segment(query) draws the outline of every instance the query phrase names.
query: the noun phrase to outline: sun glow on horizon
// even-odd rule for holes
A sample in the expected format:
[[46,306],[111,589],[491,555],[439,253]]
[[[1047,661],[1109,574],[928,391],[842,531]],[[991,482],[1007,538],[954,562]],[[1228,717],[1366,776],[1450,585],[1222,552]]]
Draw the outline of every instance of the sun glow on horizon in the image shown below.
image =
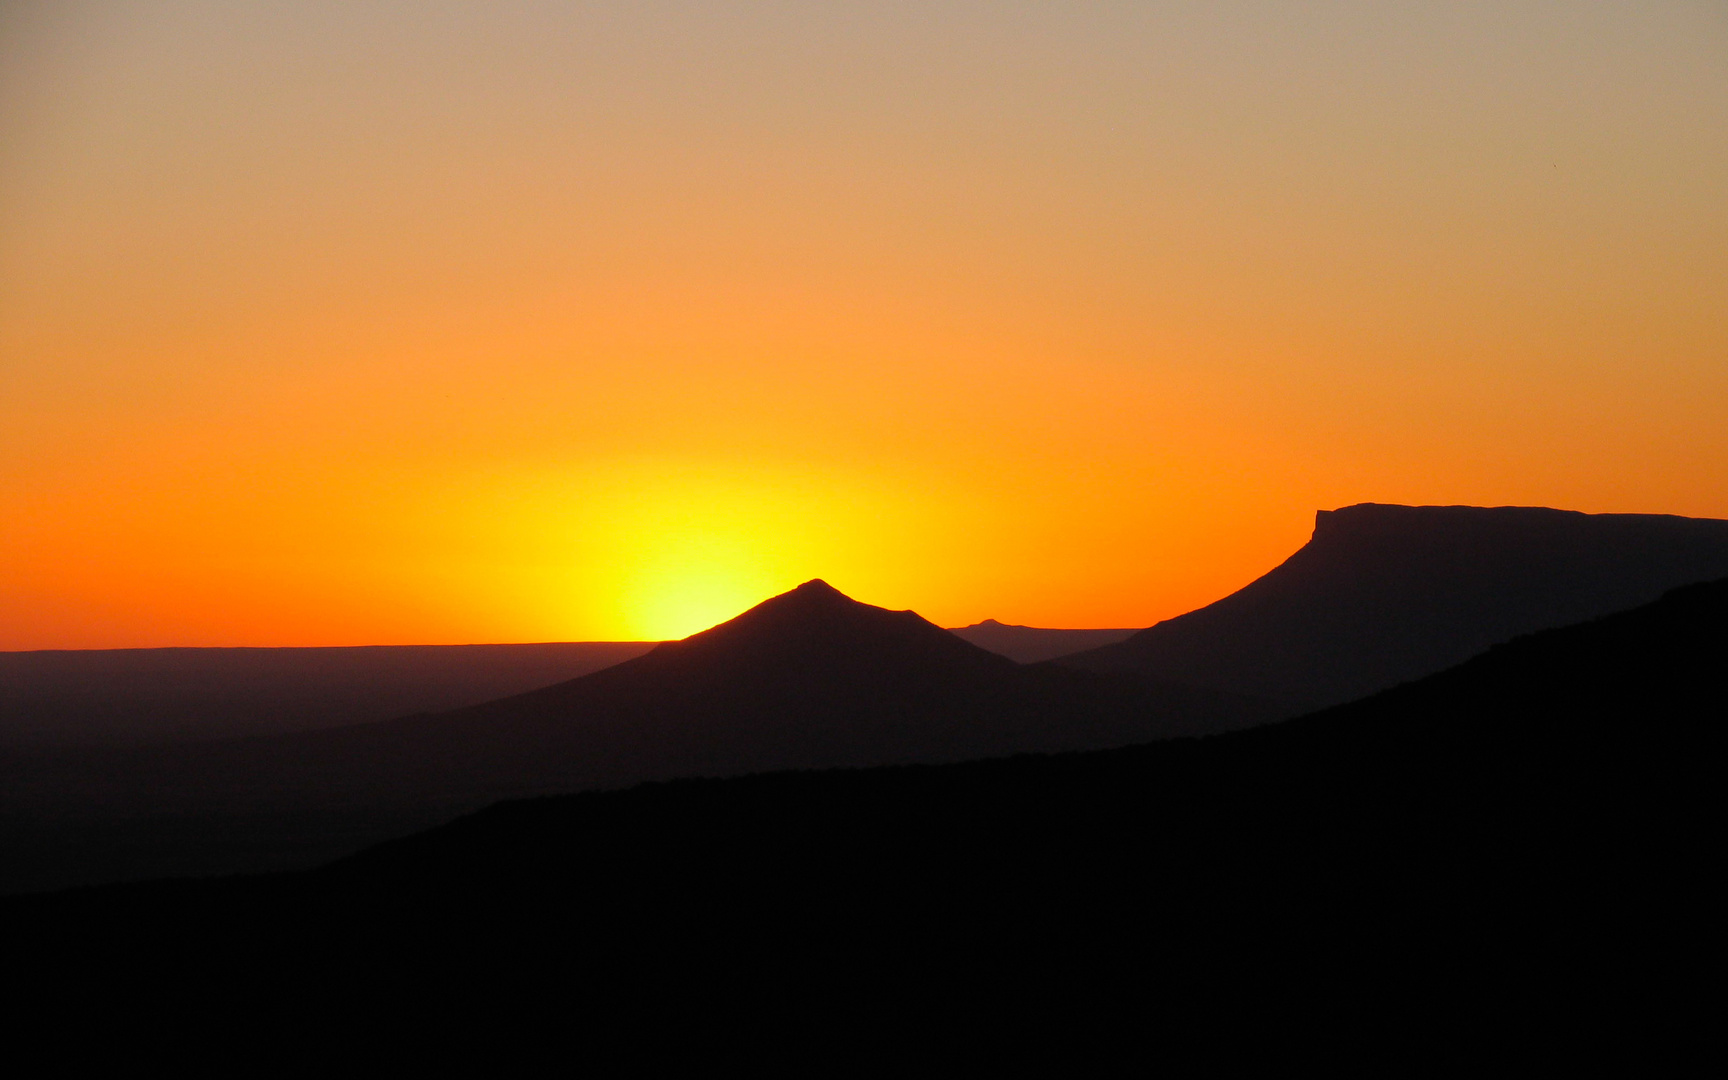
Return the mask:
[[611,598],[592,616],[641,640],[674,640],[707,629],[813,577],[838,573],[852,580],[870,579],[869,567],[889,549],[882,534],[908,531],[909,521],[930,511],[888,491],[874,491],[867,479],[834,471],[759,463],[697,469],[659,460],[618,464],[606,480],[585,490],[582,501],[593,511],[591,540],[585,551],[590,568],[577,592],[592,602],[598,592]]
[[674,640],[686,637],[725,622],[760,602],[763,594],[742,584],[738,579],[711,576],[699,569],[692,568],[687,572],[659,582],[642,599],[633,613],[632,626],[638,628],[637,637],[644,640]]
[[759,558],[733,538],[707,534],[695,536],[675,536],[663,540],[650,560],[628,575],[623,587],[624,621],[638,640],[676,640],[725,622],[780,590]]

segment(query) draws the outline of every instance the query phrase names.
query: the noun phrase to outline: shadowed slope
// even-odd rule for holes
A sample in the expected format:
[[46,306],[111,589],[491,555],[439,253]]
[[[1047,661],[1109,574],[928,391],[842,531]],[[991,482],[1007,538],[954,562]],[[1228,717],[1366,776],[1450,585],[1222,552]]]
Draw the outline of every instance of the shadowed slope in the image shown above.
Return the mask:
[[1239,726],[1268,719],[1269,709],[1245,699],[1051,667],[1024,667],[975,647],[914,615],[859,604],[815,580],[719,626],[592,675],[519,696],[458,711],[307,734],[105,752],[7,755],[0,763],[6,793],[0,828],[13,853],[0,882],[12,889],[84,881],[304,864],[507,797],[608,787],[682,776],[722,776],[767,770],[968,759],[1025,751],[1097,748]]
[[1728,521],[1648,515],[1593,515],[1537,508],[1413,507],[1365,504],[1317,514],[1313,540],[1272,572],[1218,602],[1142,631],[1125,641],[1061,659],[1064,665],[1099,671],[1132,671],[1153,678],[1221,688],[1291,703],[1292,710],[1344,702],[1442,669],[1517,635],[1576,622],[1646,603],[1672,587],[1728,575]]

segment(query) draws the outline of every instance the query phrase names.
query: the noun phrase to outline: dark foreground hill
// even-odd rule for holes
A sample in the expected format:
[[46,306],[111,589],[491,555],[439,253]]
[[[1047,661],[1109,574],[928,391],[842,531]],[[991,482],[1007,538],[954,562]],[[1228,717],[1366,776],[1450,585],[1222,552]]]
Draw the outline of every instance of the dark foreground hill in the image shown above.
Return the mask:
[[97,746],[139,744],[273,734],[338,727],[472,705],[563,682],[638,656],[655,646],[653,642],[582,642],[546,644],[300,648],[185,648],[0,652],[0,745]]
[[917,1021],[955,1031],[1009,1017],[1042,1029],[1076,1019],[1157,1044],[1174,1018],[1201,1015],[1233,1041],[1267,1038],[1277,1017],[1319,1016],[1366,1041],[1399,1024],[1445,1023],[1414,1051],[1426,1062],[1487,1030],[1529,1035],[1546,1012],[1576,1009],[1575,1041],[1593,1024],[1646,1023],[1652,1008],[1666,1029],[1639,1045],[1648,1065],[1707,1012],[1697,981],[1711,974],[1703,930],[1716,915],[1728,612],[1728,581],[1684,588],[1638,610],[1517,640],[1446,672],[1351,705],[1253,731],[1111,751],[941,766],[798,773],[648,785],[627,791],[508,803],[307,874],[118,887],[0,902],[0,932],[27,982],[75,995],[137,976],[159,986],[219,987],[189,1001],[239,995],[253,1011],[357,1008],[371,1026],[397,1010],[452,1009],[471,1026],[503,1016],[568,1032],[621,1012],[653,1020],[663,1042],[724,1016],[787,1040],[813,1019],[876,1031]]
[[1008,657],[1022,664],[1035,663],[1122,641],[1138,631],[1134,629],[1060,629],[1004,624],[992,618],[964,627],[952,628],[951,632],[979,647]]
[[1136,671],[1148,677],[1230,690],[1289,703],[1293,711],[1342,703],[1443,669],[1518,635],[1581,621],[1649,602],[1672,587],[1728,576],[1728,521],[1649,515],[1594,515],[1540,508],[1414,507],[1364,504],[1318,514],[1312,540],[1280,566],[1239,591],[1211,605],[1158,624],[1120,643],[1062,659],[1063,664],[1090,670]]
[[766,602],[726,624],[585,677],[508,699],[458,711],[305,734],[97,752],[0,753],[0,889],[11,891],[108,880],[307,866],[383,839],[421,829],[505,798],[621,787],[649,780],[830,767],[967,760],[1022,752],[1095,749],[1245,726],[1271,718],[1270,708],[1248,699],[1048,666],[1021,666],[967,643],[913,614],[857,604],[818,580]]

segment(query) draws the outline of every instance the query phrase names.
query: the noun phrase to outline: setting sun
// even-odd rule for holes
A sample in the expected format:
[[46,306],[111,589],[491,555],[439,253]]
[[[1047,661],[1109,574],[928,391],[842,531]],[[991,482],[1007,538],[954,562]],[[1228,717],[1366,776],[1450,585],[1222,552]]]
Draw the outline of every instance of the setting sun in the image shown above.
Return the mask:
[[735,537],[711,535],[676,535],[663,538],[640,564],[622,574],[623,623],[630,637],[642,640],[680,639],[730,618],[780,589],[782,582],[776,581],[757,555]]
[[634,636],[643,640],[661,640],[682,638],[729,619],[772,591],[772,587],[756,587],[746,583],[742,576],[732,576],[701,565],[674,568],[663,578],[645,584],[636,616],[628,624]]
[[579,502],[589,511],[576,526],[585,563],[609,568],[604,576],[589,573],[576,588],[591,604],[600,597],[605,603],[581,613],[583,620],[621,629],[620,635],[645,641],[682,638],[732,617],[765,598],[827,571],[844,573],[870,563],[869,541],[880,543],[893,515],[906,512],[859,478],[802,468],[737,467],[681,468],[660,461],[618,465],[606,480],[583,487]]

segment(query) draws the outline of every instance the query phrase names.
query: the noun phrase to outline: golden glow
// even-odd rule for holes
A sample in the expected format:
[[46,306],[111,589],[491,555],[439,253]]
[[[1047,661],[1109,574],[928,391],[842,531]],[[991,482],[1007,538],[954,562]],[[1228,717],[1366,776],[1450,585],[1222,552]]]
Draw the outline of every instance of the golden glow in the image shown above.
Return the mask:
[[750,520],[747,507],[725,497],[689,490],[672,494],[655,493],[614,511],[620,516],[607,557],[601,560],[615,577],[617,616],[630,637],[651,640],[681,638],[721,622],[789,586],[772,557],[772,537]]
[[1315,509],[1366,501],[1508,504],[1728,517],[1728,12],[1666,0],[1597,10],[1360,4],[924,5],[915,19],[888,5],[459,5],[439,14],[389,0],[370,5],[13,5],[0,26],[0,648],[658,638],[689,633],[815,576],[861,599],[955,625],[989,617],[1039,626],[1142,626],[1216,598],[1264,572],[1305,540]]
[[649,640],[681,638],[718,624],[745,610],[766,595],[739,584],[742,578],[728,572],[729,568],[698,565],[673,567],[668,573],[643,587],[644,598],[633,608],[630,622],[631,637]]

